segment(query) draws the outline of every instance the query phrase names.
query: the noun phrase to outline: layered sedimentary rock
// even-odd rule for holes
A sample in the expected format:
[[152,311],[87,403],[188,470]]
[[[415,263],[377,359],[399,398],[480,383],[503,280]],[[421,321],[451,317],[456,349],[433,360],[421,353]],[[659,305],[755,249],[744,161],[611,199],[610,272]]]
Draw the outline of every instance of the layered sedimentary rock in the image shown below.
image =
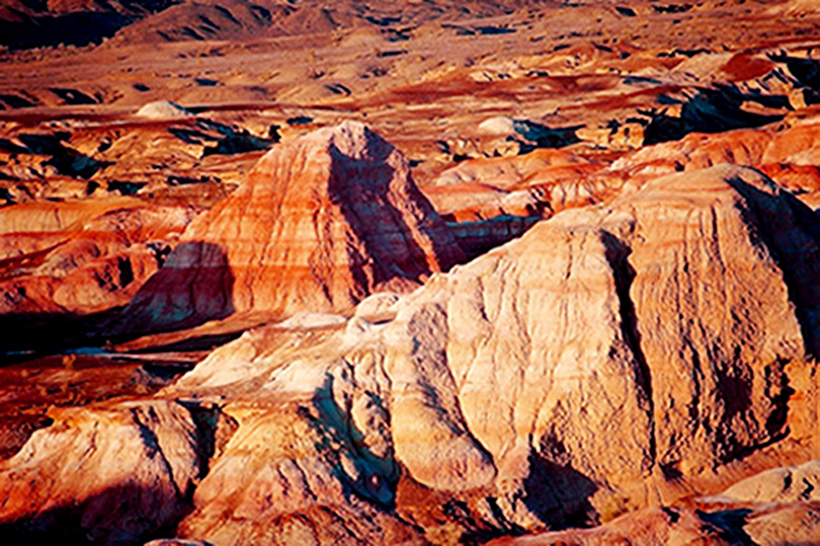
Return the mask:
[[716,512],[733,509],[745,516],[740,522],[743,530],[753,543],[768,546],[779,544],[814,544],[820,541],[820,497],[816,491],[820,481],[820,462],[813,460],[796,466],[775,468],[765,471],[734,484],[720,495],[709,499],[714,502],[710,509]]
[[628,514],[607,524],[590,529],[549,532],[517,538],[502,538],[489,542],[493,546],[557,546],[561,545],[584,546],[606,546],[616,544],[640,544],[644,546],[685,546],[689,545],[708,546],[726,546],[733,544],[731,535],[728,538],[725,530],[698,517],[694,510],[663,507],[639,510]]
[[[816,335],[814,283],[818,265],[814,235],[804,230],[808,209],[750,169],[724,167],[661,179],[606,209],[569,211],[539,224],[521,238],[443,276],[434,277],[423,289],[384,308],[376,325],[357,315],[343,333],[323,332],[324,337],[287,342],[274,330],[253,332],[219,350],[178,384],[175,394],[204,396],[229,391],[238,393],[237,406],[278,397],[301,402],[302,418],[331,435],[318,451],[300,457],[342,457],[336,484],[361,484],[360,498],[376,498],[426,528],[430,538],[443,531],[434,504],[461,501],[465,511],[456,529],[537,529],[545,524],[611,517],[628,509],[658,503],[667,483],[700,479],[744,453],[751,453],[788,435],[789,370],[810,366],[804,361]],[[225,516],[226,501],[215,494],[234,472],[279,476],[265,457],[248,466],[245,448],[229,446],[219,464],[203,484],[195,512],[181,527],[189,537],[207,537],[221,527],[226,534],[259,532],[259,518]],[[303,483],[280,477],[264,486],[272,490],[306,490]],[[278,515],[303,513],[286,499],[271,505]],[[297,435],[291,425],[273,425],[281,435]],[[250,485],[237,494],[249,503]],[[427,505],[412,490],[426,490]],[[397,480],[395,464],[406,470]]]
[[147,328],[177,326],[244,311],[268,311],[283,317],[301,311],[319,312],[348,310],[373,291],[413,287],[433,273],[447,268],[461,258],[461,251],[432,207],[414,185],[405,158],[391,145],[359,123],[351,122],[322,130],[275,148],[261,159],[245,184],[228,198],[192,222],[163,269],[147,283],[128,308],[129,320]]
[[113,408],[85,408],[52,412],[54,426],[35,432],[20,452],[6,463],[3,473],[2,521],[5,533],[12,541],[44,540],[55,527],[61,536],[73,541],[85,540],[96,544],[129,544],[171,525],[188,510],[190,492],[202,474],[207,471],[207,448],[209,431],[198,426],[190,410],[172,401],[125,402]]
[[772,546],[788,544],[816,544],[820,539],[820,505],[816,502],[795,502],[787,504],[757,503],[726,504],[704,509],[673,507],[652,508],[635,511],[606,524],[590,529],[547,532],[518,538],[507,537],[491,541],[491,546],[556,546],[569,544],[575,546],[605,546],[613,544],[640,544],[644,546],[682,546],[686,545],[719,546],[734,544],[751,544],[763,546]]
[[[503,535],[528,544],[818,544],[818,460],[817,215],[808,209],[820,204],[818,1],[740,2],[624,1],[406,2],[187,0],[138,3],[10,0],[0,10],[0,40],[19,48],[56,43],[93,44],[123,28],[99,46],[3,52],[0,56],[0,348],[5,383],[0,389],[1,435],[0,502],[0,535],[10,542],[184,545],[263,544],[477,544]],[[397,146],[448,232],[413,187],[397,151],[354,124],[299,136],[357,118]],[[69,341],[82,350],[34,359],[26,351],[61,352]],[[190,362],[204,358],[195,370],[158,395]],[[223,200],[179,240],[191,217]],[[274,142],[277,147],[249,178],[250,170]],[[117,343],[155,329],[173,331]],[[110,312],[135,298],[124,316]],[[234,312],[228,320],[187,328]]]
[[622,177],[609,173],[605,176],[595,176],[604,167],[567,152],[549,149],[541,149],[513,158],[492,157],[465,161],[437,176],[424,190],[436,209],[451,226],[459,244],[469,257],[475,257],[522,234],[536,222],[564,209],[600,202],[622,186]]
[[[0,236],[0,314],[61,313],[86,314],[102,311],[126,304],[137,292],[143,282],[158,270],[170,249],[169,244],[183,230],[194,215],[189,207],[147,207],[135,199],[111,199],[84,206],[75,203],[55,204],[47,210],[41,204],[26,204],[2,210],[0,222],[7,231]],[[28,226],[22,220],[27,216],[27,208],[34,217]],[[40,222],[37,213],[43,213],[50,222]]]
[[750,477],[735,484],[718,496],[690,499],[698,508],[675,506],[646,509],[633,512],[604,525],[591,529],[540,533],[528,537],[499,539],[491,542],[492,546],[511,545],[509,546],[572,544],[579,546],[587,546],[630,542],[644,545],[695,544],[750,544],[771,546],[786,544],[816,544],[820,538],[820,506],[813,492],[818,476],[816,460],[798,466],[775,468]]
[[637,175],[644,169],[651,169],[652,174],[685,170],[696,170],[725,163],[769,167],[777,165],[807,166],[816,165],[820,148],[820,127],[815,116],[805,118],[795,115],[781,122],[756,129],[740,129],[717,134],[691,133],[679,141],[646,147],[615,162],[612,166],[613,170],[626,169]]
[[[247,543],[271,536],[283,543],[369,542],[375,536],[446,543],[478,534],[542,530],[551,526],[608,520],[621,513],[673,499],[682,484],[722,484],[721,469],[746,456],[753,454],[766,463],[765,447],[783,440],[812,442],[813,428],[800,426],[800,404],[789,399],[798,385],[804,397],[813,395],[793,378],[810,375],[808,359],[816,345],[818,250],[811,211],[752,169],[723,166],[659,179],[603,208],[569,210],[535,226],[526,235],[446,274],[434,275],[422,289],[403,297],[379,293],[365,300],[350,320],[313,320],[308,328],[274,326],[252,331],[218,350],[149,405],[166,403],[162,400],[215,401],[238,427],[193,495],[194,511],[180,522],[179,536],[209,541]],[[671,524],[646,532],[659,542],[681,524],[690,535],[709,522],[677,523],[663,511],[646,517]],[[74,442],[71,430],[49,429],[55,446],[72,453],[88,449],[88,442]],[[43,467],[26,449],[0,471],[0,483],[6,488],[20,464]],[[33,517],[36,508],[0,513],[2,520]],[[98,450],[116,440],[108,434],[97,437]],[[128,406],[114,406],[110,411],[129,412]],[[16,506],[15,492],[5,506]]]
[[791,467],[781,467],[772,469],[743,480],[724,491],[722,496],[725,500],[738,503],[790,503],[799,501],[814,502],[820,501],[820,492],[818,488],[820,484],[820,461],[810,461],[803,464]]

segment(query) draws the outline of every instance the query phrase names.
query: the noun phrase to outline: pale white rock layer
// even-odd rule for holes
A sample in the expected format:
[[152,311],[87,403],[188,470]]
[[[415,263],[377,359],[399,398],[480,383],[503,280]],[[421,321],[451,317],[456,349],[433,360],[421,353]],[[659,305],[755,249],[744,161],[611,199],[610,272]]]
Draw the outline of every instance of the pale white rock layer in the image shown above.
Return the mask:
[[[604,207],[570,210],[537,224],[525,235],[445,274],[434,274],[423,287],[409,295],[373,297],[344,325],[328,321],[304,330],[274,326],[253,330],[219,349],[157,398],[216,404],[239,427],[217,456],[193,497],[194,510],[179,526],[180,536],[222,543],[249,544],[271,536],[283,543],[366,543],[378,536],[389,542],[429,540],[444,542],[481,531],[545,530],[550,525],[611,519],[620,513],[658,503],[666,485],[713,477],[725,464],[791,436],[790,373],[800,375],[817,345],[819,249],[810,210],[753,169],[723,166],[658,179]],[[55,447],[77,454],[89,444],[73,445],[70,433],[50,428]],[[0,486],[11,475],[12,467],[0,467]],[[14,462],[26,463],[32,440]],[[106,434],[101,445],[114,445]]]

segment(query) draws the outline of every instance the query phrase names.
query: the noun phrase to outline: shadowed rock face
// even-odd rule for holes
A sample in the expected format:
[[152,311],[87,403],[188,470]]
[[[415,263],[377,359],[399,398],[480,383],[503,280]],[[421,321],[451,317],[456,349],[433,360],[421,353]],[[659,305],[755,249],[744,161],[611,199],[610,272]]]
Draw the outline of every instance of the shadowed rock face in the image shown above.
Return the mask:
[[[144,537],[171,525],[188,510],[189,493],[199,475],[207,470],[207,460],[199,459],[207,431],[199,431],[190,411],[175,402],[126,402],[113,409],[93,408],[53,413],[56,427],[35,432],[22,451],[9,461],[4,473],[2,532],[13,541],[51,539],[58,533],[73,543],[132,544]],[[71,446],[84,446],[82,450],[75,450]]]
[[162,268],[148,280],[127,306],[119,328],[127,332],[149,331],[194,326],[206,320],[223,318],[235,311],[231,297],[235,279],[224,250],[219,245],[203,242],[185,242],[175,248]]
[[[820,175],[818,1],[530,0],[403,1],[161,0],[10,0],[0,4],[0,40],[15,46],[0,53],[0,492],[0,535],[8,542],[183,546],[273,544],[478,544],[494,539],[523,544],[773,545],[820,543],[818,480],[819,227]],[[20,50],[62,40],[90,46]]]
[[700,509],[684,508],[653,508],[636,511],[594,529],[548,532],[520,538],[503,538],[490,542],[494,546],[542,546],[568,543],[580,546],[618,544],[627,541],[648,545],[689,544],[719,545],[730,544],[815,544],[820,538],[820,507],[815,489],[818,484],[818,461],[811,461],[798,466],[775,468],[743,480],[717,496],[697,499]]
[[144,17],[165,10],[175,2],[160,0],[111,2],[61,1],[19,1],[13,0],[0,7],[0,44],[11,49],[22,49],[62,45],[84,46],[90,44],[97,44],[113,35],[122,28]]
[[[347,311],[371,292],[387,289],[405,290],[461,259],[461,251],[434,210],[413,183],[406,161],[395,148],[361,124],[349,122],[334,128],[324,129],[274,149],[262,158],[241,189],[194,221],[181,237],[184,243],[171,254],[165,267],[145,285],[126,311],[131,329],[135,321],[147,329],[189,324],[244,311],[271,311],[282,316],[301,311]],[[209,254],[195,249],[206,247],[224,252],[225,260],[218,274]],[[199,276],[202,268],[213,273],[207,280]]]
[[[144,404],[160,407],[168,400],[218,400],[227,419],[237,427],[193,495],[193,512],[179,515],[178,536],[246,545],[273,535],[283,544],[426,540],[441,543],[477,536],[579,525],[672,499],[699,483],[726,484],[721,472],[750,454],[767,464],[766,446],[785,438],[810,443],[816,432],[800,423],[813,392],[800,382],[811,370],[806,362],[817,337],[817,241],[805,207],[752,169],[724,166],[661,178],[600,208],[568,210],[536,225],[522,237],[446,274],[434,275],[423,288],[401,298],[380,293],[365,300],[343,327],[332,321],[311,330],[272,327],[253,330],[216,351],[172,387]],[[12,484],[21,464],[46,477],[52,470],[30,448],[47,435],[55,451],[76,455],[89,448],[91,440],[76,439],[72,428],[57,424],[38,435],[0,470],[0,487],[11,492],[0,514],[2,521],[27,521],[43,510],[40,505],[23,508]],[[730,517],[650,511],[631,516],[651,543],[662,543],[675,533],[706,534],[722,545]],[[100,452],[116,451],[116,435],[103,433],[92,440]],[[34,498],[49,498],[47,478],[34,485]],[[160,479],[162,473],[129,456],[128,461]],[[109,408],[117,420],[132,410],[120,403]],[[128,529],[128,520],[116,516],[109,526]],[[600,532],[616,537],[629,523]],[[64,467],[66,481],[76,479],[79,471]],[[93,460],[83,473],[108,462]],[[802,400],[789,400],[797,388]]]
[[[395,319],[377,326],[355,316],[344,333],[297,348],[276,340],[275,332],[249,334],[215,352],[173,390],[179,395],[237,392],[237,408],[275,396],[302,401],[302,420],[323,426],[353,461],[326,472],[340,488],[355,483],[389,485],[381,494],[402,514],[422,522],[435,505],[404,504],[403,483],[409,480],[427,489],[429,498],[460,500],[469,517],[458,524],[464,532],[482,527],[531,529],[602,517],[655,502],[670,481],[695,480],[788,434],[789,366],[801,368],[816,328],[802,319],[803,313],[791,300],[795,291],[812,289],[806,278],[816,278],[815,240],[799,222],[805,208],[772,188],[766,178],[748,169],[725,167],[664,178],[604,209],[568,211],[538,225],[520,239],[430,282],[392,306]],[[279,531],[256,518],[236,518],[238,508],[258,497],[257,487],[305,491],[302,483],[282,476],[262,487],[261,476],[281,476],[268,456],[258,455],[247,465],[246,447],[231,445],[196,497],[197,510],[182,525],[187,537]],[[258,476],[243,487],[235,482],[232,491],[242,500],[228,508],[218,492],[235,473]],[[796,249],[783,241],[798,241],[807,275],[793,278]],[[341,456],[336,449],[300,452],[299,461]],[[304,512],[285,497],[273,505],[277,514]],[[269,424],[278,436],[293,437],[298,426]],[[799,301],[810,316],[816,300],[806,294]],[[328,404],[336,407],[332,425],[321,415]],[[392,491],[395,464],[407,471]],[[281,423],[293,410],[270,409]],[[364,489],[357,497],[371,500],[375,492]],[[317,495],[336,511],[339,502]],[[778,217],[778,223],[763,222],[766,213]],[[368,462],[375,452],[380,463]]]
[[563,544],[570,544],[574,546],[605,546],[613,544],[637,543],[648,546],[677,545],[696,544],[706,546],[727,546],[734,543],[724,538],[726,534],[724,530],[699,517],[696,511],[689,509],[651,508],[633,512],[608,524],[592,529],[559,531],[549,532],[517,538],[503,538],[489,542],[494,546],[549,546]]

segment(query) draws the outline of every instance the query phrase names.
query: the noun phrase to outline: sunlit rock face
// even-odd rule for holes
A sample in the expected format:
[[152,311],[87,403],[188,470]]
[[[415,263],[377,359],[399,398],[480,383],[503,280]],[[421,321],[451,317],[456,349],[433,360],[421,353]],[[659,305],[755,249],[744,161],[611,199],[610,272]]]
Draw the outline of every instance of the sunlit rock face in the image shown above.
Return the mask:
[[810,461],[797,466],[773,468],[740,481],[722,493],[695,501],[702,509],[682,508],[652,508],[635,511],[594,529],[547,532],[519,538],[502,538],[489,542],[495,546],[541,546],[565,543],[587,546],[636,541],[646,545],[691,544],[719,545],[735,544],[743,537],[755,544],[813,544],[820,540],[820,525],[817,517],[820,506],[814,493],[818,480],[818,461]]
[[262,158],[240,190],[195,220],[181,237],[181,244],[169,257],[166,265],[135,298],[126,314],[155,327],[190,323],[242,311],[270,311],[284,317],[300,311],[348,311],[365,296],[379,290],[407,290],[462,258],[461,251],[434,209],[414,185],[406,160],[394,147],[360,123],[352,122],[318,131],[274,149]]
[[184,0],[143,3],[11,0],[0,7],[0,100],[0,535],[9,543],[180,546],[372,544],[773,545],[820,543],[818,404],[820,201],[820,8],[810,0],[759,2],[629,0],[420,2]]
[[123,544],[134,543],[172,523],[187,511],[187,497],[202,473],[206,471],[207,458],[200,458],[200,452],[207,441],[198,429],[190,411],[177,403],[166,401],[122,403],[115,408],[86,408],[53,413],[54,427],[35,432],[21,451],[5,463],[2,471],[3,491],[2,522],[12,541],[48,539],[55,531],[70,540],[104,544]]
[[[246,430],[264,434],[300,438],[299,427],[264,400],[289,400],[303,409],[287,410],[331,436],[316,451],[300,449],[297,458],[304,465],[330,457],[339,464],[333,487],[350,487],[358,498],[394,506],[398,514],[411,514],[435,533],[434,505],[408,494],[407,481],[429,490],[428,499],[462,499],[472,519],[460,522],[461,532],[514,525],[530,531],[569,520],[606,519],[631,508],[657,504],[677,484],[707,479],[742,454],[754,453],[789,435],[802,410],[793,419],[789,408],[790,384],[812,367],[806,360],[818,330],[813,322],[818,302],[813,282],[819,266],[816,238],[802,223],[811,211],[755,171],[730,166],[662,178],[602,209],[565,212],[535,226],[521,238],[429,282],[413,294],[389,303],[371,323],[364,310],[342,330],[287,342],[289,334],[260,330],[220,349],[181,380],[172,392],[186,396],[236,392],[238,407],[253,420]],[[227,482],[243,504],[265,491],[294,491],[291,478],[260,485],[278,463],[255,454],[248,465],[250,435],[230,446],[195,498],[198,510],[183,523],[186,535],[207,537],[218,529],[229,535],[261,532],[258,518],[236,516],[239,506],[219,494]],[[289,497],[270,506],[277,513],[306,513]],[[686,525],[690,535],[706,524],[694,518]],[[339,506],[335,494],[327,493],[317,502]],[[242,487],[231,475],[258,476]],[[646,531],[660,544],[668,531]],[[659,524],[666,520],[662,514],[646,516]],[[314,529],[325,526],[308,515]]]
[[[372,284],[333,300],[338,277],[355,284],[354,267],[329,269],[327,277],[311,277],[316,312],[306,313],[293,301],[290,320],[250,331],[217,350],[165,391],[137,402],[112,402],[87,411],[54,412],[54,425],[35,434],[17,455],[0,466],[0,485],[7,493],[0,516],[16,533],[50,536],[65,526],[105,542],[150,537],[173,524],[178,537],[249,545],[271,535],[284,544],[370,541],[451,542],[481,533],[490,536],[608,521],[626,512],[638,511],[595,532],[565,535],[582,541],[609,540],[633,524],[651,544],[702,532],[721,545],[722,530],[699,513],[651,509],[699,486],[710,493],[780,459],[767,447],[784,441],[811,444],[816,433],[804,414],[816,401],[811,378],[818,336],[820,245],[813,211],[758,170],[726,164],[653,178],[627,187],[603,205],[572,208],[537,223],[524,235],[448,272],[438,272],[437,247],[411,257],[406,239],[390,254],[396,272],[414,272],[379,284],[382,262],[370,261]],[[264,235],[284,233],[271,214],[272,232],[251,231],[252,246],[242,244],[241,221],[225,240],[207,234],[232,210],[254,211],[231,203],[260,187],[250,184],[191,224],[165,266],[142,290],[126,313],[151,300],[165,304],[151,320],[161,323],[173,312],[214,316],[243,300],[246,311],[263,309],[266,295],[244,300],[254,281],[256,267],[233,267],[240,249],[270,265]],[[371,135],[363,126],[347,124],[294,141],[282,163],[311,164],[297,154],[318,139],[326,150]],[[793,512],[747,522],[761,536],[790,518],[810,518],[798,505]],[[760,487],[742,482],[724,494],[730,503],[767,503],[746,492]],[[98,499],[114,495],[121,506],[103,525],[96,514]],[[347,200],[331,200],[322,214],[338,219]],[[346,240],[374,244],[342,221]],[[161,517],[138,516],[159,501],[169,508]],[[88,475],[101,476],[94,491],[77,487]],[[353,148],[392,151],[383,140]],[[258,179],[273,153],[261,161],[251,180]],[[424,285],[409,293],[405,282],[425,280]],[[379,245],[392,249],[388,230]],[[115,493],[133,486],[139,494]],[[374,166],[366,161],[351,174]],[[263,195],[277,194],[270,183]]]
[[[218,350],[155,400],[218,401],[232,432],[192,496],[193,510],[179,525],[181,536],[223,542],[251,543],[263,536],[306,537],[329,544],[350,535],[367,540],[380,532],[404,540],[516,529],[538,531],[569,521],[603,521],[626,511],[657,504],[679,484],[712,479],[740,455],[760,452],[800,427],[789,405],[792,377],[804,376],[818,330],[815,321],[818,299],[814,282],[820,262],[816,238],[804,223],[812,212],[752,169],[723,166],[659,179],[603,208],[567,211],[535,226],[526,235],[446,274],[434,275],[423,288],[403,297],[377,295],[367,299],[349,321],[328,320],[255,330]],[[88,449],[86,441],[73,442],[71,432],[55,428],[47,433],[68,452]],[[44,465],[25,448],[14,460],[40,470]],[[450,502],[463,503],[462,518],[436,512]],[[676,523],[650,511],[646,517],[660,525]],[[104,433],[95,442],[114,443],[116,437]],[[646,536],[667,537],[661,525]],[[109,410],[122,415],[129,406],[115,405]],[[11,466],[0,477],[9,481],[15,474]]]
[[195,214],[184,206],[149,207],[133,198],[109,198],[92,204],[67,203],[28,203],[0,210],[0,257],[5,275],[0,281],[0,314],[95,313],[128,303],[146,280],[160,268],[173,240],[183,231]]

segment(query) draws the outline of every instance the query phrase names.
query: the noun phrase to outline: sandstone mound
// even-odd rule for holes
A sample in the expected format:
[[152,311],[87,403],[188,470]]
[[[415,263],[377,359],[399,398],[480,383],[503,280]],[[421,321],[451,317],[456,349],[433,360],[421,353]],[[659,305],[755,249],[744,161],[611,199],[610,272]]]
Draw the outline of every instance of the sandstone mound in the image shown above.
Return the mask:
[[131,322],[150,328],[195,322],[237,311],[269,311],[285,317],[300,311],[321,312],[347,311],[373,291],[413,287],[436,271],[446,269],[461,258],[461,252],[435,211],[413,183],[407,162],[398,150],[360,123],[348,122],[337,127],[323,129],[274,149],[261,159],[245,184],[231,196],[194,221],[182,236],[182,245],[171,254],[166,265],[134,299],[128,312]]
[[779,124],[773,124],[757,129],[742,129],[716,134],[691,133],[678,142],[669,142],[644,148],[633,154],[625,156],[613,163],[612,170],[624,169],[636,173],[648,168],[654,173],[698,170],[725,163],[759,166],[790,165],[807,167],[820,163],[820,124],[813,117],[806,120],[788,119]]
[[810,461],[801,465],[793,467],[781,467],[766,471],[735,484],[724,492],[723,496],[730,500],[737,502],[745,502],[768,503],[775,502],[820,501],[820,461]]
[[[5,207],[0,210],[0,236],[5,236],[17,233],[36,233],[42,237],[49,233],[59,232],[71,228],[73,224],[85,222],[112,210],[125,210],[139,207],[140,202],[132,198],[117,198],[84,201],[53,202],[49,201],[19,204],[14,206]],[[26,249],[17,249],[10,245],[3,244],[0,248],[0,256],[4,259],[19,253],[25,253]]]
[[779,15],[784,12],[791,16],[805,16],[817,13],[820,9],[816,2],[809,0],[791,0],[781,5],[770,8],[770,11]]
[[[139,202],[126,199],[113,199],[87,203],[60,203],[48,208],[33,204],[18,205],[4,209],[0,221],[10,232],[0,234],[0,316],[28,313],[76,314],[83,315],[102,311],[126,304],[137,292],[142,283],[158,270],[166,253],[170,251],[168,243],[181,233],[194,215],[190,209],[180,206],[147,207]],[[24,220],[27,212],[37,219],[40,214],[49,219],[39,230],[18,220]],[[15,330],[31,326],[12,319],[7,324]]]
[[584,546],[601,546],[635,544],[646,546],[681,546],[688,545],[711,546],[727,546],[733,542],[724,538],[726,534],[724,530],[699,518],[694,510],[686,510],[667,508],[650,508],[631,513],[605,525],[590,529],[549,532],[517,538],[502,538],[488,543],[493,546],[556,546],[561,545]]
[[[525,527],[528,518],[549,522],[551,517],[589,511],[604,515],[615,506],[647,503],[654,493],[646,481],[694,478],[787,434],[787,365],[800,366],[816,345],[818,296],[814,281],[820,272],[811,212],[788,195],[778,193],[764,177],[748,169],[723,167],[659,180],[633,195],[613,202],[611,209],[568,211],[534,227],[527,235],[432,283],[408,299],[394,322],[397,362],[385,365],[394,389],[390,410],[396,454],[416,480],[435,490],[494,484],[500,495],[497,501],[507,519]],[[463,471],[470,460],[480,461],[484,449],[497,474]],[[469,430],[469,436],[437,432],[441,422],[456,422],[447,431]],[[428,413],[431,399],[438,402],[435,414]]]
[[763,546],[804,545],[817,544],[820,539],[820,506],[816,503],[793,503],[785,505],[771,505],[747,506],[729,505],[712,512],[675,507],[650,508],[630,513],[607,524],[590,529],[549,532],[515,538],[502,538],[489,542],[493,546],[553,546],[569,544],[576,546],[608,546],[614,544],[639,544],[643,546],[697,545],[706,546],[723,546],[742,544],[751,544]]
[[52,428],[35,432],[22,451],[10,460],[4,474],[2,519],[5,534],[15,543],[45,538],[43,534],[55,525],[60,527],[60,535],[72,542],[81,540],[101,544],[130,544],[176,520],[185,512],[188,492],[206,469],[207,458],[201,458],[202,445],[209,441],[197,427],[191,412],[177,403],[164,402],[124,402],[113,411],[105,408],[84,408],[54,412],[52,416],[57,424]]
[[[806,207],[753,169],[723,166],[659,179],[605,207],[569,210],[539,223],[522,237],[444,275],[433,276],[424,287],[401,299],[369,300],[365,309],[340,327],[300,331],[271,327],[252,331],[214,352],[159,399],[218,401],[239,427],[192,496],[195,509],[178,526],[179,537],[247,545],[275,535],[284,544],[427,540],[453,543],[483,533],[541,531],[553,525],[605,521],[703,483],[723,489],[719,470],[733,463],[733,476],[744,471],[736,460],[753,455],[766,464],[764,448],[785,439],[809,442],[793,428],[792,380],[807,372],[818,341],[820,258],[815,218]],[[660,544],[677,532],[690,537],[714,528],[690,515],[655,511],[636,516],[648,539]],[[12,462],[0,466],[0,489],[7,490],[21,464],[41,469],[45,463],[29,454],[34,438]],[[71,429],[49,429],[53,444],[74,455],[88,450],[90,440],[75,441]],[[40,507],[10,513],[17,499],[0,510],[0,520],[34,518]],[[107,432],[95,438],[97,449],[107,451],[116,438]],[[29,496],[47,496],[48,482],[34,481]],[[625,527],[615,526],[608,536],[622,536]],[[81,474],[66,467],[64,480]]]
[[562,150],[539,149],[513,158],[497,157],[466,160],[441,173],[424,188],[425,193],[445,220],[449,222],[462,250],[471,258],[521,235],[539,219],[547,217],[565,208],[587,205],[599,201],[613,193],[613,185],[620,188],[621,182],[617,176],[595,178],[595,173],[604,167]]
[[[682,483],[714,478],[714,470],[790,435],[789,381],[803,369],[816,341],[818,254],[809,210],[754,171],[730,166],[664,178],[604,209],[567,211],[537,225],[523,237],[440,277],[391,306],[396,317],[371,322],[357,315],[343,333],[285,334],[274,329],[254,331],[215,352],[167,395],[204,398],[232,393],[242,440],[230,444],[195,496],[196,511],[184,521],[180,531],[187,537],[256,536],[284,533],[297,514],[318,542],[330,542],[375,507],[395,506],[379,524],[400,534],[408,531],[396,518],[418,522],[430,536],[514,529],[539,530],[550,524],[606,519],[633,508],[650,505]],[[312,449],[300,443],[306,427],[327,436]],[[456,517],[444,507],[457,502],[463,511]],[[263,401],[289,400],[302,410]],[[344,490],[353,490],[353,502],[340,501]],[[259,504],[268,493],[276,502]],[[374,532],[357,524],[356,533]]]
[[148,103],[139,108],[135,115],[138,117],[153,119],[173,119],[186,118],[194,115],[183,107],[178,104],[165,100],[160,100]]
[[542,546],[562,544],[585,546],[619,544],[639,544],[649,546],[694,544],[707,545],[750,544],[770,546],[792,544],[817,544],[820,539],[820,504],[814,491],[818,481],[818,464],[816,460],[798,466],[775,468],[743,480],[729,488],[720,496],[699,499],[700,508],[674,506],[656,507],[635,511],[595,528],[548,532],[515,538],[505,537],[489,542],[493,546]]
[[789,544],[802,545],[811,545],[820,543],[820,503],[816,502],[810,503],[800,502],[777,507],[773,510],[766,510],[765,506],[745,525],[743,529],[753,543],[763,546],[780,546]]

